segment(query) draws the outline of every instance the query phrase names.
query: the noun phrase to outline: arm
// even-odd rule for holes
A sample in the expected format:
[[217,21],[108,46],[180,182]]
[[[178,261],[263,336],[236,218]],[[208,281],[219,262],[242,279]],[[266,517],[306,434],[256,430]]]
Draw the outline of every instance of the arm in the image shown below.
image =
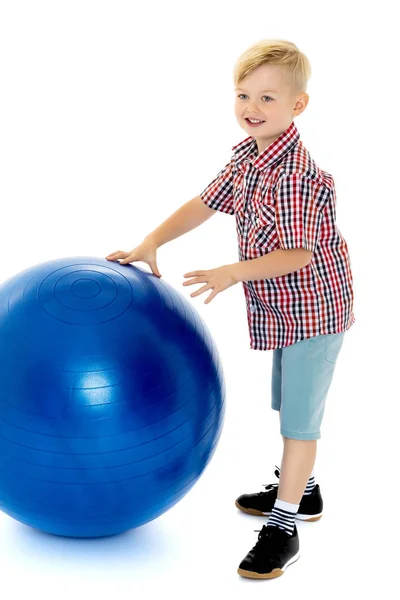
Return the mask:
[[158,248],[168,242],[192,230],[207,220],[217,212],[213,209],[208,207],[202,200],[199,195],[183,205],[174,213],[151,233],[145,237],[147,239],[151,238],[155,243]]
[[192,277],[193,279],[183,283],[184,286],[191,285],[195,283],[204,283],[203,287],[191,294],[192,297],[197,296],[202,293],[211,288],[213,290],[204,303],[207,304],[220,292],[241,281],[265,279],[281,276],[300,269],[306,266],[311,260],[312,256],[312,252],[303,248],[287,249],[278,249],[268,254],[258,258],[239,262],[206,271],[196,271],[184,274],[184,277]]
[[268,279],[285,275],[303,268],[310,263],[313,253],[303,248],[295,248],[286,250],[282,249],[275,250],[261,257],[255,259],[237,262],[227,266],[236,281],[244,281]]
[[329,191],[320,182],[316,182],[304,175],[296,172],[282,178],[279,182],[276,189],[275,220],[277,233],[280,244],[280,248],[258,258],[230,265],[233,274],[240,281],[267,279],[288,274],[303,268],[311,262],[313,253],[317,249],[323,209],[329,198]]

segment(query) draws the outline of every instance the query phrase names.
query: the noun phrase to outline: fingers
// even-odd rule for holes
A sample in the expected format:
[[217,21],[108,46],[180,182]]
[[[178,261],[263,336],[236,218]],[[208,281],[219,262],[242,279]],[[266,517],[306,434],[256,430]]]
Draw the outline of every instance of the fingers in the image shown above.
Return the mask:
[[205,275],[205,271],[195,271],[187,273],[186,274],[185,272],[184,277],[188,277],[203,276]]
[[123,252],[121,251],[118,251],[114,252],[108,255],[106,258],[114,258],[119,254]]
[[161,273],[160,273],[156,262],[154,261],[155,262],[151,262],[149,265],[154,275],[155,275],[158,277],[162,277]]
[[207,284],[205,285],[196,291],[191,293],[190,295],[191,297],[195,297],[201,294],[210,289],[211,289],[211,285],[209,284]]
[[120,263],[121,265],[125,265],[135,261],[141,260],[147,264],[148,264],[151,269],[153,274],[160,278],[162,277],[157,264],[156,260],[152,258],[146,258],[140,250],[137,253],[135,248],[132,252],[117,251],[112,253],[105,257],[108,260],[115,261],[121,258]]
[[127,254],[125,257],[124,256],[120,262],[120,264],[126,264],[134,261],[134,255],[130,254]]
[[200,283],[204,283],[205,281],[209,281],[209,278],[204,276],[202,277],[199,276],[187,281],[183,282],[182,286],[187,286]]
[[210,302],[215,298],[218,293],[218,292],[214,290],[208,297],[204,302],[204,304],[208,304]]
[[119,250],[119,251],[112,253],[107,256],[106,257],[107,260],[115,260],[123,255],[127,255],[127,253]]

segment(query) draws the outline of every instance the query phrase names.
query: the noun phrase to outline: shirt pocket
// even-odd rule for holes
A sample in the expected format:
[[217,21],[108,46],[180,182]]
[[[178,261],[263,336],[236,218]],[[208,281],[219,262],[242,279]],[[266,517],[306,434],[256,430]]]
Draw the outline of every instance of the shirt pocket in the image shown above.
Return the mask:
[[250,208],[247,216],[249,221],[248,232],[248,243],[252,246],[261,250],[265,250],[277,247],[278,243],[275,220],[275,208],[273,205],[260,202]]

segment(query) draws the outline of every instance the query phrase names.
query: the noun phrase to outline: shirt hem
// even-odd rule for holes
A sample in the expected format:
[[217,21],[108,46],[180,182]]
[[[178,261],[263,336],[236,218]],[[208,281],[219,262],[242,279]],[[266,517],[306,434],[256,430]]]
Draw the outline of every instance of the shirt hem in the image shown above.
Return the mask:
[[342,329],[335,331],[321,331],[315,334],[311,335],[307,335],[292,342],[287,343],[282,346],[278,346],[268,347],[268,343],[264,343],[250,341],[250,350],[257,350],[264,351],[277,349],[286,347],[293,344],[303,340],[311,338],[320,335],[340,333],[348,331],[351,327],[356,321],[354,315],[351,321],[348,326]]

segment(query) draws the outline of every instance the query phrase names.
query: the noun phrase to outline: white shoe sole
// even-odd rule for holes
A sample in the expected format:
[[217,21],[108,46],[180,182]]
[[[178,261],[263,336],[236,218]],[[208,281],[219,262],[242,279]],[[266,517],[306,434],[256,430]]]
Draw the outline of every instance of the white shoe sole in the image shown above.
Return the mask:
[[[263,512],[252,509],[248,509],[240,506],[236,499],[235,503],[236,507],[243,512],[251,515],[265,517],[263,516],[269,517],[273,512]],[[300,513],[296,514],[295,518],[299,520],[306,521],[310,522],[319,520],[323,516],[323,512],[312,515],[308,515]]]
[[288,566],[297,561],[300,557],[300,550],[299,550],[296,555],[295,555],[282,567],[282,571],[285,571],[287,567]]
[[323,512],[320,513],[312,515],[301,514],[297,513],[295,518],[300,520],[307,521],[315,521],[319,519],[320,519],[323,514]]
[[268,579],[278,577],[282,575],[285,571],[287,567],[297,561],[300,557],[300,549],[295,555],[284,565],[280,568],[275,568],[271,573],[265,574],[261,574],[250,571],[247,571],[239,568],[237,571],[239,575],[249,578],[256,579]]

